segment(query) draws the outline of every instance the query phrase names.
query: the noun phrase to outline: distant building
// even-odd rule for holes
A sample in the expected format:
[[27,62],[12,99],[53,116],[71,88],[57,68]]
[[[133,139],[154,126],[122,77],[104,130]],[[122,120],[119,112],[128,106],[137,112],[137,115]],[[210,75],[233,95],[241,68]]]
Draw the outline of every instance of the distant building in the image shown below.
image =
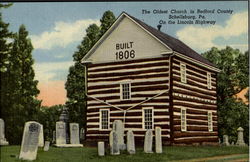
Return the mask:
[[112,123],[115,119],[124,121],[125,130],[132,129],[135,135],[135,141],[138,143],[143,141],[145,133],[147,129],[153,129],[157,126],[162,127],[162,140],[165,145],[190,144],[214,144],[218,143],[218,125],[216,97],[216,76],[219,71],[214,65],[179,40],[172,37],[158,30],[131,16],[126,13],[122,13],[111,27],[93,47],[81,61],[86,66],[87,82],[87,119],[86,140],[89,142],[104,140],[108,141],[110,132],[112,128]]

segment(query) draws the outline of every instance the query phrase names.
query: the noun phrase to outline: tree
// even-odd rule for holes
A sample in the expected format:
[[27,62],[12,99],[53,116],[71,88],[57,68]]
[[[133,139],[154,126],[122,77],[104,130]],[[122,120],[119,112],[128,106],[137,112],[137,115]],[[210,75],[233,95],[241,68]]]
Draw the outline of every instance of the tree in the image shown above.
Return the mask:
[[24,123],[30,120],[36,120],[35,116],[40,106],[40,101],[36,99],[36,98],[39,93],[37,86],[38,81],[34,80],[35,73],[32,67],[34,61],[32,58],[32,52],[33,48],[30,40],[28,37],[28,31],[26,30],[24,25],[21,25],[19,29],[18,33],[15,34],[13,43],[9,54],[8,61],[9,63],[7,69],[3,78],[1,76],[1,89],[3,86],[4,90],[1,93],[1,106],[3,106],[2,114],[4,119],[6,123],[6,135],[11,144],[19,144],[21,141]]
[[99,36],[101,37],[110,27],[114,22],[115,21],[115,17],[113,13],[114,12],[108,11],[106,11],[103,15],[101,19],[100,20],[101,24],[100,28],[100,32]]
[[73,55],[73,60],[75,64],[69,68],[69,72],[65,86],[67,93],[68,100],[65,105],[69,108],[69,117],[71,122],[76,122],[80,124],[80,127],[85,127],[86,121],[86,106],[85,85],[85,74],[83,65],[81,64],[81,60],[94,45],[103,34],[105,33],[115,20],[115,18],[112,12],[110,11],[106,11],[100,21],[101,21],[101,26],[99,27],[95,24],[90,25],[86,30],[86,35],[83,39],[81,43],[77,48],[77,50]]
[[221,71],[217,76],[217,90],[218,112],[218,118],[219,136],[221,137],[225,134],[230,135],[230,140],[236,142],[237,136],[237,128],[242,126],[245,130],[244,132],[245,142],[248,142],[249,121],[248,117],[249,113],[249,109],[247,105],[235,99],[234,95],[238,93],[249,86],[249,80],[248,75],[249,65],[248,61],[249,55],[248,51],[243,54],[237,49],[234,49],[230,47],[226,47],[225,49],[220,50],[214,47],[208,51],[202,54],[205,57],[211,62],[215,64]]

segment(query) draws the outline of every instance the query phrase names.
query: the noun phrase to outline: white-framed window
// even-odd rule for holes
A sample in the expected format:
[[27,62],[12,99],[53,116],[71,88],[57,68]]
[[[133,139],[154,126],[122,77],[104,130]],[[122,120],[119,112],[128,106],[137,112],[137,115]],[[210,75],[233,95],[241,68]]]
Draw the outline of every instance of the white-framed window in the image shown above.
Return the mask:
[[208,89],[212,89],[211,78],[211,73],[207,72],[207,87]]
[[186,131],[187,130],[186,119],[186,108],[182,108],[181,111],[181,131]]
[[180,72],[181,78],[181,82],[186,83],[187,83],[186,74],[186,64],[182,63],[180,63]]
[[110,118],[109,109],[100,109],[99,114],[100,112],[99,123],[99,129],[101,130],[105,130],[109,129],[109,124],[110,126],[109,120]]
[[131,99],[131,83],[121,83],[120,86],[120,99],[123,100],[127,100]]
[[209,132],[213,131],[213,120],[212,117],[213,119],[212,112],[211,111],[208,111],[208,130]]
[[152,125],[154,125],[153,120],[154,120],[153,117],[154,116],[153,112],[153,108],[143,108],[143,114],[142,112],[143,117],[142,115],[143,123],[143,129],[153,129],[154,126]]

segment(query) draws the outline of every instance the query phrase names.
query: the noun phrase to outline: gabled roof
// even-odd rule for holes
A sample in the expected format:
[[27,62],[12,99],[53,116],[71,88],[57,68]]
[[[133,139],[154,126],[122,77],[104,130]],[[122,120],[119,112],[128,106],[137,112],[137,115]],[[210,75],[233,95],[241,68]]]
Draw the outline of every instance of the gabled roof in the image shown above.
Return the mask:
[[127,14],[130,17],[144,28],[152,34],[159,39],[174,51],[175,51],[187,56],[199,61],[208,65],[216,67],[215,66],[215,65],[196,52],[181,41],[171,36],[156,29],[150,26],[134,17]]
[[123,17],[126,16],[131,19],[149,33],[157,39],[163,44],[167,47],[171,48],[173,52],[174,51],[177,52],[184,56],[186,56],[190,58],[198,61],[202,63],[216,68],[217,70],[215,71],[219,71],[214,64],[210,62],[202,56],[189,47],[181,41],[173,37],[154,28],[150,26],[136,18],[130,15],[125,12],[122,12],[115,22],[113,24],[109,29],[98,41],[90,50],[85,56],[82,60],[87,60],[90,55],[94,52],[97,47],[98,49],[99,44],[101,44],[103,40],[102,39],[106,38],[122,20]]

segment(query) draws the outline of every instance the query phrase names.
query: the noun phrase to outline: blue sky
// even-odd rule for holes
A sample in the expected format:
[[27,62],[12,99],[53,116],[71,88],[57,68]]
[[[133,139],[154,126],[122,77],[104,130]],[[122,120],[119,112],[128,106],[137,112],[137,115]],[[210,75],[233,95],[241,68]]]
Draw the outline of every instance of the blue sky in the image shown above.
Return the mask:
[[[14,32],[17,32],[20,25],[24,24],[29,32],[34,48],[33,55],[35,62],[34,68],[36,73],[36,78],[41,83],[47,83],[51,81],[63,81],[65,82],[69,66],[73,64],[72,59],[72,55],[77,48],[85,34],[85,30],[90,24],[95,23],[100,24],[99,20],[106,10],[111,10],[117,18],[123,10],[124,11],[152,26],[157,26],[160,20],[168,21],[169,14],[152,14],[153,9],[162,10],[168,10],[169,12],[174,9],[179,10],[190,10],[205,9],[209,10],[216,9],[214,14],[203,14],[207,21],[217,21],[214,25],[164,24],[162,27],[162,31],[181,40],[199,53],[204,52],[214,46],[223,48],[227,45],[238,48],[244,53],[248,48],[248,12],[248,1],[204,1],[202,2],[72,2],[26,3],[16,3],[8,9],[3,9],[3,17],[4,21],[10,23],[9,29]],[[233,10],[232,14],[226,13],[220,14],[216,12],[218,9],[223,10]],[[151,14],[142,14],[142,9],[150,10]],[[198,16],[197,13],[192,15]]]

